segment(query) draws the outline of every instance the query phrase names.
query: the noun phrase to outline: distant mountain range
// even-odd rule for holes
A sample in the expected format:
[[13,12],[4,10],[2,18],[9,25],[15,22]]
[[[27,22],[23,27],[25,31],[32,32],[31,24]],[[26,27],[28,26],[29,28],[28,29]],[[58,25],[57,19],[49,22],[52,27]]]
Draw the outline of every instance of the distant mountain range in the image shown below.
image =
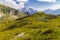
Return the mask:
[[[25,7],[20,10],[23,12],[27,12],[31,15],[37,12],[38,11],[32,8]],[[42,11],[45,12],[47,14],[56,14],[54,15],[60,14],[60,9],[55,10],[49,9]]]
[[38,11],[32,8],[25,7],[20,10],[23,12],[27,12],[31,15],[35,13],[36,12]]
[[43,11],[48,14],[57,14],[55,15],[60,14],[60,9],[55,10],[49,9]]

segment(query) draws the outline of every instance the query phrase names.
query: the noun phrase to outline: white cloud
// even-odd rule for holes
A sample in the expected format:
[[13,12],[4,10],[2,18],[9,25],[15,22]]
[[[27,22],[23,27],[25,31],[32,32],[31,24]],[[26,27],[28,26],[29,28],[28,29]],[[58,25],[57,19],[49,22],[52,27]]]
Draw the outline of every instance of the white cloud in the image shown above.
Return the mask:
[[19,2],[27,2],[29,0],[16,0]]
[[36,8],[37,11],[43,11],[49,9],[47,8]]
[[57,10],[55,9],[60,9],[60,4],[54,4],[56,5],[52,5],[48,8],[50,9]]
[[43,11],[49,9],[55,10],[60,9],[60,4],[56,4],[49,6],[45,8],[41,7],[43,8],[35,8],[39,11]]
[[37,0],[39,1],[50,2],[56,2],[56,0]]
[[14,1],[10,0],[1,0],[0,3],[1,4],[6,5],[10,7],[15,8],[17,9],[17,5],[18,6]]
[[6,5],[10,6],[14,8],[17,8],[18,6],[14,1],[10,0],[6,0],[5,4],[6,2]]
[[20,8],[20,9],[24,7],[24,4],[29,0],[18,0],[16,1],[21,3],[18,4],[18,8]]
[[20,8],[20,9],[26,6],[23,5],[26,3],[19,3],[18,8]]
[[12,0],[0,0],[0,4],[3,4],[16,9],[22,9],[20,8],[24,7],[24,4],[29,0],[16,0],[16,1],[21,3],[17,4],[16,3],[16,2]]

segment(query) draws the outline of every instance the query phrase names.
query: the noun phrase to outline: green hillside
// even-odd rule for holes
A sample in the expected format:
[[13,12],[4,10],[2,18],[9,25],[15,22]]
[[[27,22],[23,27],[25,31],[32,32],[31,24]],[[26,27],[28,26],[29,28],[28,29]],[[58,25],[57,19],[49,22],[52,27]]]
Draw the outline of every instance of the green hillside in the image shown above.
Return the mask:
[[60,23],[59,25],[60,21],[60,16],[55,15],[51,14],[46,14],[43,12],[38,12],[30,16],[28,16],[21,18],[11,21],[7,20],[8,21],[4,21],[0,23],[0,40],[60,40]]

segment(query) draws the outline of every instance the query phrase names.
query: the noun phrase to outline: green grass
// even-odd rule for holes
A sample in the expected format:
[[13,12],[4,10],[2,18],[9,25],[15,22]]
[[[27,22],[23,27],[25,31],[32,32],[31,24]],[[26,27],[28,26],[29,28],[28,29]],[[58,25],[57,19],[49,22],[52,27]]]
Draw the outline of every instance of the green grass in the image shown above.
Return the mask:
[[42,12],[37,12],[36,14],[26,17],[19,19],[11,21],[7,20],[8,21],[4,21],[0,23],[0,40],[13,40],[14,38],[14,36],[18,35],[16,34],[21,34],[22,32],[25,33],[23,38],[19,37],[15,40],[60,40],[60,23],[59,25],[60,21],[60,16],[52,15],[49,14],[49,15]]
[[[4,21],[2,23],[0,23],[0,40],[13,40],[15,35],[16,36],[17,34],[21,34],[23,31],[25,34],[24,34],[24,37],[22,38],[20,37],[15,40],[60,40],[60,24],[59,23],[60,23],[60,16],[55,17],[55,14],[54,17],[51,18],[51,15],[50,16],[48,16],[48,18],[46,18],[46,16],[47,14],[45,14],[43,13],[41,14],[41,13],[36,13],[36,14],[27,17],[25,17],[21,19],[17,19],[17,20],[9,21],[8,19],[7,21]],[[44,14],[44,15],[43,14]],[[7,22],[7,23],[6,23]]]

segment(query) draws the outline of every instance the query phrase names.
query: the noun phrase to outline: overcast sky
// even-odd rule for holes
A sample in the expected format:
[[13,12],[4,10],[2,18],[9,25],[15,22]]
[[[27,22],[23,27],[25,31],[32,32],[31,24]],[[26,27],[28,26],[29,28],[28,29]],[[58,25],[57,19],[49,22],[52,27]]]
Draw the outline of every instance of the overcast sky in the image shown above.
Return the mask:
[[42,11],[47,9],[51,9],[55,10],[60,9],[60,0],[0,0],[0,4],[3,4],[17,9],[20,9],[24,7],[31,7],[38,10],[38,11]]

